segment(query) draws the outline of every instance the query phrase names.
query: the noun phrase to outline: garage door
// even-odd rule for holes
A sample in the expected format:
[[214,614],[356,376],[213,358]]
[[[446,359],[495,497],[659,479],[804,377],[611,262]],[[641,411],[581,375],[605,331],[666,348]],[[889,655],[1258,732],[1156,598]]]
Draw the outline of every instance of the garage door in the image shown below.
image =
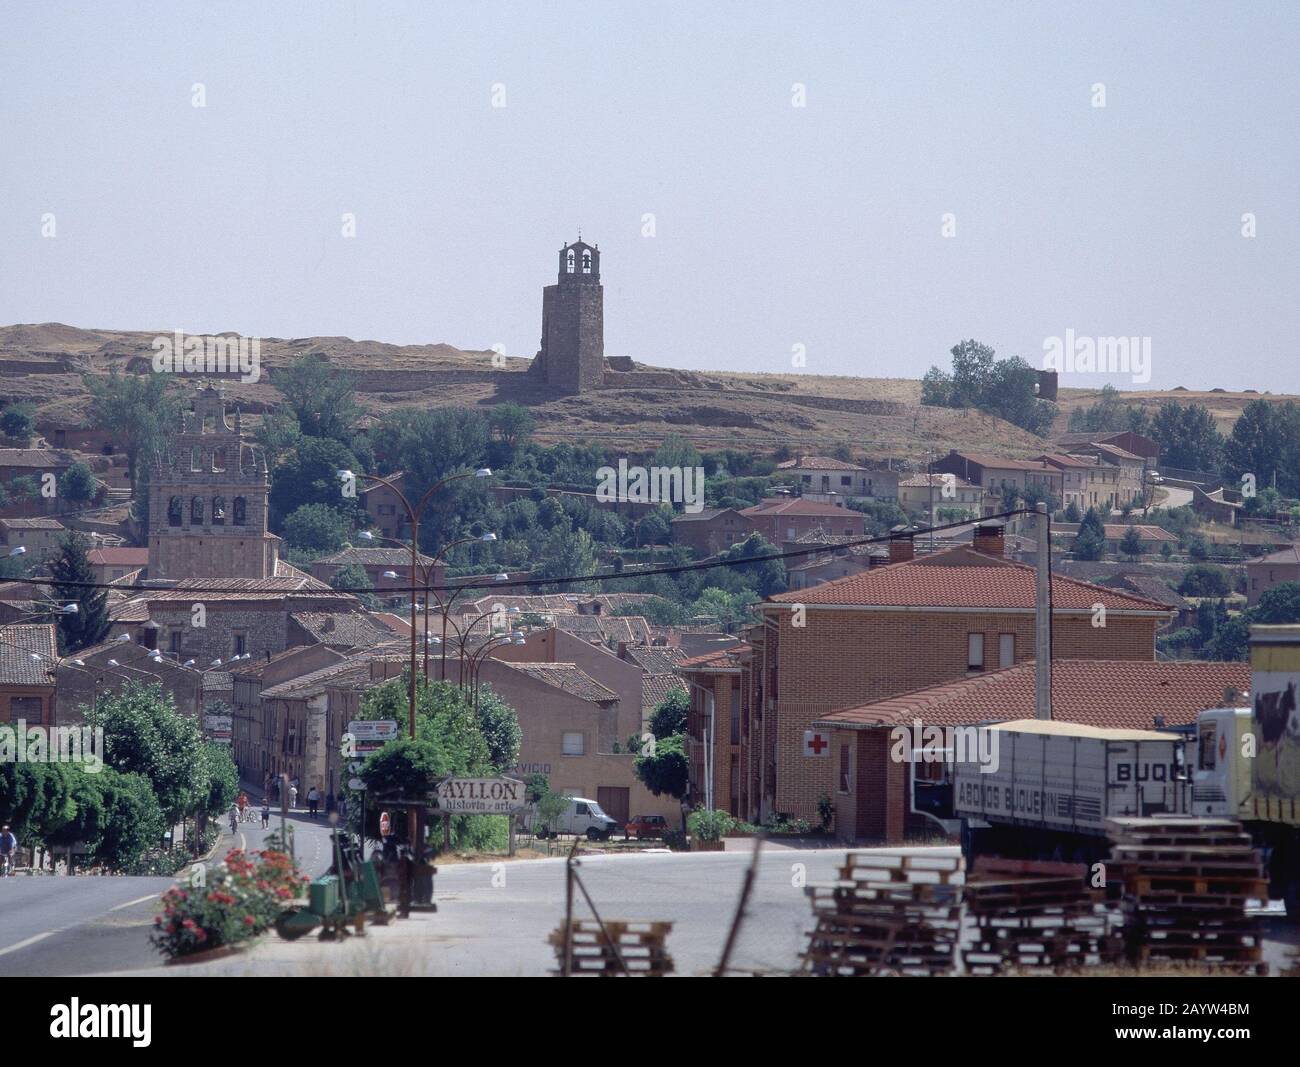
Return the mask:
[[612,818],[620,823],[625,823],[630,819],[631,813],[629,809],[630,800],[628,787],[598,787],[597,794],[597,800],[602,809]]

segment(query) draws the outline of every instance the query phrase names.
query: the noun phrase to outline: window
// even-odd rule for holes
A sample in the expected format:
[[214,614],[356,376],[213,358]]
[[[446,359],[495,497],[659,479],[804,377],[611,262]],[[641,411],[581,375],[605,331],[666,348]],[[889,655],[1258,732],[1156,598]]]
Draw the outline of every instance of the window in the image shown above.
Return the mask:
[[172,527],[181,527],[183,519],[183,505],[181,497],[177,496],[172,496],[169,501],[167,513],[168,525]]
[[582,756],[585,752],[585,741],[583,732],[565,732],[562,736],[562,745],[561,754],[567,756]]
[[984,665],[984,635],[980,633],[969,633],[968,638],[968,670],[975,671],[983,670]]
[[592,259],[590,251],[584,251],[582,259],[583,273],[588,274],[592,273]]
[[28,725],[38,725],[43,724],[43,699],[38,696],[18,696],[10,698],[10,715],[11,721],[25,720]]
[[842,475],[840,479],[840,484],[843,486],[851,486],[851,475]]
[[225,524],[225,502],[224,497],[218,496],[213,498],[212,505],[212,524],[220,526]]
[[191,524],[197,525],[201,525],[203,521],[204,503],[202,497],[194,496],[191,502]]
[[839,775],[839,793],[850,793],[850,746],[847,742],[840,746]]
[[566,272],[572,274],[575,270],[575,255],[571,248],[567,253],[566,262]]
[[232,640],[233,655],[241,656],[247,651],[246,644],[246,635],[243,633],[233,633]]
[[171,631],[169,635],[169,648],[171,652],[178,653],[182,652],[183,630],[176,629]]
[[233,524],[242,526],[246,524],[246,501],[244,497],[235,497],[233,503]]
[[1198,749],[1198,769],[1205,770],[1214,770],[1216,766],[1216,750],[1215,750],[1217,730],[1216,724],[1212,721],[1203,724],[1200,729],[1200,735]]
[[1014,665],[1015,659],[1015,635],[1010,633],[999,634],[999,667],[1008,667]]
[[579,815],[586,815],[590,813],[589,807],[586,803],[578,802],[575,806],[575,813]]

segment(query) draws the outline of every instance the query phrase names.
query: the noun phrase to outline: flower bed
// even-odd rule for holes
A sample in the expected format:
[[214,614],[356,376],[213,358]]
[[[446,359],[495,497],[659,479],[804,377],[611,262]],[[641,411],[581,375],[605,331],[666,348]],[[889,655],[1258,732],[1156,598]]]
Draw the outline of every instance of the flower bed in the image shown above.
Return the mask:
[[307,878],[298,874],[288,856],[283,853],[270,851],[248,853],[233,849],[209,875],[206,884],[173,887],[161,895],[163,913],[156,916],[151,941],[164,955],[174,958],[231,945],[248,940],[271,928],[287,904],[299,896]]

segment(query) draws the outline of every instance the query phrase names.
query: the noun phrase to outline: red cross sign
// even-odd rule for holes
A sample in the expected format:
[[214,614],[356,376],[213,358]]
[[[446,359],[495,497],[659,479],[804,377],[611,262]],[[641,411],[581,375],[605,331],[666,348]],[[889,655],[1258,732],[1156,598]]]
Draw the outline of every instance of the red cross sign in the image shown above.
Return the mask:
[[819,757],[829,757],[830,741],[826,733],[816,730],[806,730],[804,734],[803,751],[804,756]]

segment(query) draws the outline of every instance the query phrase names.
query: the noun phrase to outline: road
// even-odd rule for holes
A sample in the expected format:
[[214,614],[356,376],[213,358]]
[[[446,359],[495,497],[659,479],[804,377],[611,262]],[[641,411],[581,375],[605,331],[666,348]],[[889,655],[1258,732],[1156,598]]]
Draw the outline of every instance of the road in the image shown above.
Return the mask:
[[[156,967],[161,957],[148,941],[159,895],[174,883],[174,879],[154,877],[24,876],[0,879],[0,976],[43,976],[88,974]],[[329,866],[329,841],[326,825],[303,816],[293,818],[295,847],[305,872],[316,876]],[[232,847],[261,849],[265,835],[258,823],[242,824],[234,837],[225,825],[216,855],[218,859]]]
[[[547,974],[556,964],[547,936],[561,922],[564,906],[564,860],[558,858],[476,863],[441,863],[434,887],[438,910],[368,930],[366,937],[325,944],[312,937],[289,943],[271,935],[241,954],[177,969],[164,968],[147,942],[156,894],[169,883],[162,879],[13,879],[0,890],[18,889],[28,907],[4,907],[7,928],[0,942],[0,975],[159,974],[302,976],[363,975],[527,976]],[[667,945],[680,975],[707,973],[718,962],[750,857],[747,851],[685,854],[659,852],[589,855],[580,860],[580,878],[602,918],[673,922]],[[763,852],[749,911],[731,960],[734,970],[786,972],[795,967],[812,921],[804,883],[832,880],[844,850],[769,847]],[[312,874],[328,865],[328,836],[322,823],[295,818],[297,850]],[[1263,920],[1266,960],[1276,967],[1286,964],[1288,948],[1300,944],[1300,930],[1281,921],[1273,907]],[[581,890],[576,890],[576,915],[591,916]],[[259,828],[243,832],[247,844],[258,845]],[[20,942],[45,930],[53,931],[23,948]],[[926,852],[951,855],[955,849],[937,848]]]

